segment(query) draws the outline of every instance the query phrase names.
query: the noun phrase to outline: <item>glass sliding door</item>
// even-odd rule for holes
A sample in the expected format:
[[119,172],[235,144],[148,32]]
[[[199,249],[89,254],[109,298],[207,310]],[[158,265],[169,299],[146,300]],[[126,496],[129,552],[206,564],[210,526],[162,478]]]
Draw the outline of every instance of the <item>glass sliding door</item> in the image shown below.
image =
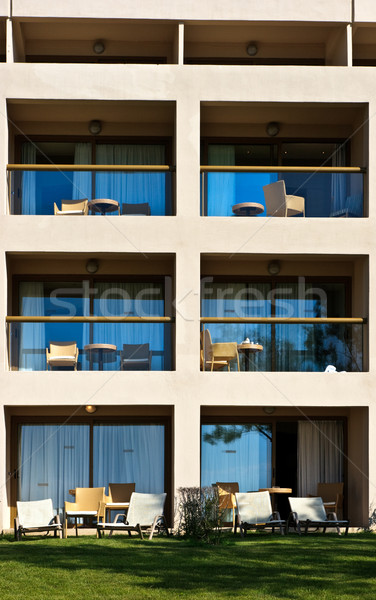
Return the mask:
[[[271,317],[271,283],[247,283],[227,282],[220,283],[203,280],[201,290],[201,313],[203,317],[231,318]],[[270,325],[265,324],[245,323],[239,323],[212,323],[206,327],[210,332],[213,343],[235,341],[239,344],[248,337],[252,341],[256,342],[264,347],[264,351],[252,356],[247,359],[247,369],[251,371],[271,371],[272,351],[270,340]],[[245,365],[245,357],[241,355],[242,369]]]
[[103,424],[94,426],[93,435],[93,486],[106,486],[110,483],[136,483],[136,492],[151,493],[164,493],[164,455],[165,429],[164,425],[108,425]]
[[52,498],[54,509],[57,514],[62,514],[65,500],[74,500],[69,494],[69,489],[89,486],[89,459],[90,429],[89,425],[38,424],[38,425],[25,424],[20,426],[18,463],[19,467],[19,481],[18,500],[24,501],[37,500]]
[[52,498],[55,512],[62,515],[65,501],[74,501],[68,491],[77,487],[105,487],[108,494],[108,483],[135,483],[137,492],[150,493],[161,493],[165,491],[165,423],[127,424],[100,423],[92,424],[45,424],[19,424],[18,459],[18,470],[19,474],[17,500],[26,501]]
[[256,491],[260,488],[270,487],[272,482],[272,426],[268,424],[255,424],[203,424],[201,432],[201,486],[209,486],[218,481],[239,482],[239,492]]

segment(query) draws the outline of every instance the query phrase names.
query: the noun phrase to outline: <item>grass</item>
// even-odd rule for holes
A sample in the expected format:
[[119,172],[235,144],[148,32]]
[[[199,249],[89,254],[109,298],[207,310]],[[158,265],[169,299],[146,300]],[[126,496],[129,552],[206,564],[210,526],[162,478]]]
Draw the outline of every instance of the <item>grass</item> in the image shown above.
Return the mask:
[[372,600],[376,597],[376,535],[368,533],[340,537],[330,534],[311,534],[306,537],[294,535],[283,537],[259,532],[250,534],[245,539],[226,537],[220,546],[208,546],[174,538],[154,538],[151,542],[123,536],[101,539],[82,537],[61,540],[50,537],[25,539],[17,543],[9,536],[0,537],[0,599],[5,600],[53,600],[58,599],[81,600],[123,600],[171,600],[177,598],[193,600],[256,599],[269,600],[277,598],[307,600],[313,599]]

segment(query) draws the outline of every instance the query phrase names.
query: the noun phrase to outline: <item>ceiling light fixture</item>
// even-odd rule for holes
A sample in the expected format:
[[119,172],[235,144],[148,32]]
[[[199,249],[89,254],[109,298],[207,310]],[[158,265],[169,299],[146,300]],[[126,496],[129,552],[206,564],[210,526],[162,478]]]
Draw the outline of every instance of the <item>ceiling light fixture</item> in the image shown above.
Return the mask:
[[102,54],[103,53],[105,49],[105,45],[103,41],[99,40],[96,40],[93,45],[93,49],[94,53],[98,54]]
[[256,43],[254,42],[250,42],[247,46],[246,50],[248,55],[252,57],[256,55],[258,51],[258,47]]
[[275,136],[279,133],[280,129],[279,123],[275,122],[269,122],[266,127],[266,132],[270,137],[274,137]]
[[93,120],[89,122],[88,128],[89,132],[93,135],[97,135],[100,134],[102,127],[101,121],[97,120]]
[[86,264],[86,271],[91,274],[93,274],[97,272],[99,267],[99,264],[97,259],[89,259]]
[[267,269],[269,274],[272,275],[278,275],[280,271],[280,262],[276,260],[269,262]]
[[275,407],[271,406],[266,406],[264,407],[263,408],[263,412],[266,414],[270,415],[274,413],[275,411]]
[[97,407],[93,405],[86,405],[85,407],[85,411],[90,414],[92,414],[96,412],[97,411]]

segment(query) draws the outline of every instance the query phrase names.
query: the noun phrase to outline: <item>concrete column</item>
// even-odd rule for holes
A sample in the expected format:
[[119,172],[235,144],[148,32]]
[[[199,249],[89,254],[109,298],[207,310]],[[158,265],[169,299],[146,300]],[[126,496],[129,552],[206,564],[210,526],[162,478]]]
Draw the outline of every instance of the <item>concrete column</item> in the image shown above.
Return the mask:
[[177,490],[181,487],[200,486],[200,405],[196,400],[189,395],[189,389],[187,385],[187,393],[184,397],[180,397],[177,401],[175,408],[174,445],[174,476],[175,498],[177,495]]
[[1,407],[0,412],[0,463],[1,467],[0,472],[0,532],[9,527],[9,510],[7,498],[7,471],[6,467],[7,463],[6,458],[6,431],[4,413],[4,407]]
[[[199,176],[200,158],[200,104],[195,93],[186,88],[177,100],[176,113],[176,183],[177,215],[180,217],[190,217],[197,218],[200,213],[200,180]],[[188,240],[182,240],[183,243]]]

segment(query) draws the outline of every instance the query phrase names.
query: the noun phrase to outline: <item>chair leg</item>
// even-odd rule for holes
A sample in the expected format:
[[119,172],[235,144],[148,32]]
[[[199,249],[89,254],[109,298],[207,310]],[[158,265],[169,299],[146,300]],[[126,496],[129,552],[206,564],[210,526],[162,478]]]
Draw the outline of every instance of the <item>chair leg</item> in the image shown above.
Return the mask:
[[76,537],[78,537],[78,528],[77,517],[75,517],[75,525]]
[[152,525],[151,530],[149,537],[149,540],[151,540],[153,536],[157,522],[158,522],[159,516],[155,517]]

